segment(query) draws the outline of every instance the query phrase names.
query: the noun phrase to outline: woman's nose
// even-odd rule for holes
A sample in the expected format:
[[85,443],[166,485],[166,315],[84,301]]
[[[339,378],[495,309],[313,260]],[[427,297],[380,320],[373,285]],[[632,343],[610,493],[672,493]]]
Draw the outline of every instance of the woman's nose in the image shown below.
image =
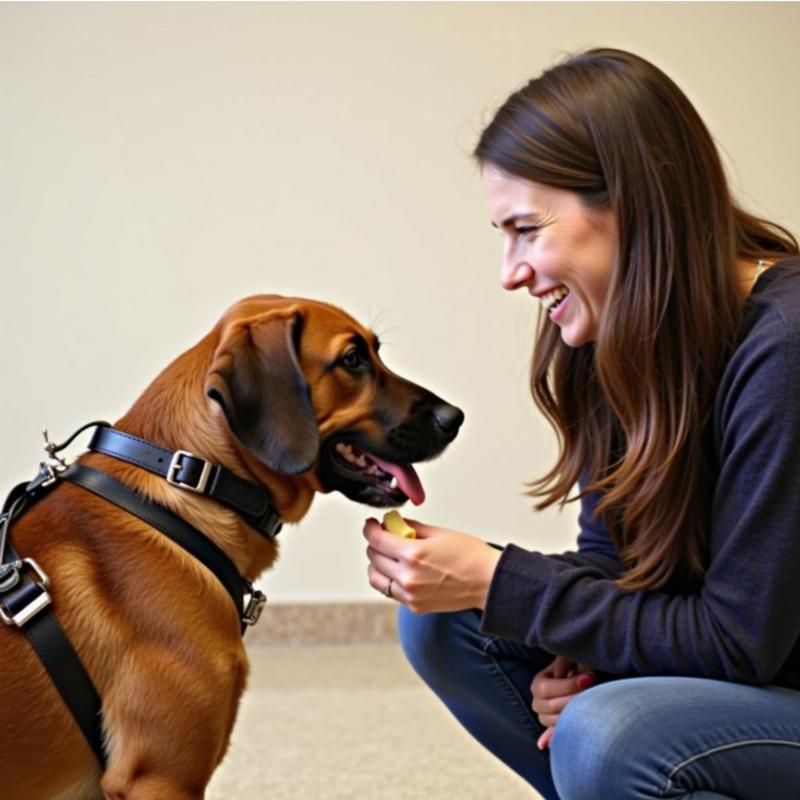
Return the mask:
[[501,268],[500,282],[505,290],[513,291],[529,284],[535,275],[533,269],[526,261],[504,261]]

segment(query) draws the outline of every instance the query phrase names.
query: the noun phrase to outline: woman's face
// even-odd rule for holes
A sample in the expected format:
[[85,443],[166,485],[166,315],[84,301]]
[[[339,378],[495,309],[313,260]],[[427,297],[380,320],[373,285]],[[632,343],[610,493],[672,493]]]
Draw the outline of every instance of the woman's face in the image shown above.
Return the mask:
[[584,205],[576,193],[514,176],[491,164],[485,164],[481,172],[488,201],[492,225],[504,233],[504,243],[501,270],[501,285],[509,291],[524,288],[541,302],[551,321],[560,327],[562,340],[569,346],[578,347],[596,339],[598,324],[610,275],[617,256],[617,225],[611,209],[591,209]]

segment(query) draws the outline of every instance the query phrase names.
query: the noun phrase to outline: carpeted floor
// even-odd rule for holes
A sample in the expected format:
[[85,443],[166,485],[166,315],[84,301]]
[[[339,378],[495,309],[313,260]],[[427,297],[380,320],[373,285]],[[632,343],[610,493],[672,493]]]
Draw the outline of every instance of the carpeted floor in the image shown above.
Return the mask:
[[226,759],[213,777],[208,800],[249,800],[257,797],[272,800],[484,800],[536,800],[538,794],[486,752],[466,734],[410,669],[397,645],[251,646],[251,676]]

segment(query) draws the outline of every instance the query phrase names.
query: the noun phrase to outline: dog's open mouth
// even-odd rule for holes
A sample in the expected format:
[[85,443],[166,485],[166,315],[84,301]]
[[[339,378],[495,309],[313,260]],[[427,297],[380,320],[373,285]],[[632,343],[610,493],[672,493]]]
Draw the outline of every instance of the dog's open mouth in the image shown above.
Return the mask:
[[400,505],[408,499],[417,506],[425,500],[425,493],[418,475],[411,463],[399,463],[378,456],[374,453],[361,448],[350,442],[340,440],[330,444],[326,449],[326,456],[323,460],[323,479],[328,489],[337,489],[350,498],[370,505],[383,507]]

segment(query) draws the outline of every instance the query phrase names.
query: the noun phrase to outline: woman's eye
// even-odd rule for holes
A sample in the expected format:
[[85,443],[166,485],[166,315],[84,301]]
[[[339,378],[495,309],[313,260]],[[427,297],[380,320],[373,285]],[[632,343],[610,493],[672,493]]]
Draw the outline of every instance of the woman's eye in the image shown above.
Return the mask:
[[518,235],[527,235],[534,232],[539,229],[535,226],[530,226],[526,227],[519,227],[515,229]]

